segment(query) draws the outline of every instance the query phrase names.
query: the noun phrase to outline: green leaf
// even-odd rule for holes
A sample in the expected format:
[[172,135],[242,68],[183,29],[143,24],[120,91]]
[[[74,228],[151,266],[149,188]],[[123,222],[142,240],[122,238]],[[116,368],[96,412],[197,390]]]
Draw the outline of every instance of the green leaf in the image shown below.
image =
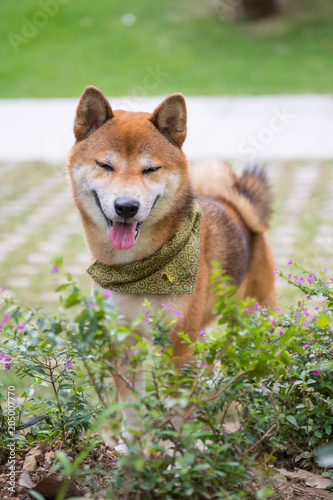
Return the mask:
[[322,328],[326,327],[329,323],[329,319],[327,315],[322,315],[317,318],[317,323],[320,328]]
[[289,422],[297,428],[299,428],[297,421],[294,416],[290,415],[289,414],[286,418]]
[[70,285],[71,287],[71,283],[67,283],[63,284],[57,287],[55,291],[58,292],[62,291],[69,287]]
[[259,500],[266,500],[275,492],[269,487],[265,486],[261,488],[260,489],[256,494],[256,499]]
[[38,492],[34,490],[30,489],[29,492],[30,495],[37,500],[45,500],[44,496]]

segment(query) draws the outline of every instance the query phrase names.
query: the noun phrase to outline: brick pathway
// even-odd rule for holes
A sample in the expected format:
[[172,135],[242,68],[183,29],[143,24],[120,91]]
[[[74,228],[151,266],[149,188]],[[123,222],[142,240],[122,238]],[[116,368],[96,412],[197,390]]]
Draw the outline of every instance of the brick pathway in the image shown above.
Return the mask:
[[[59,276],[50,273],[52,257],[63,256],[65,266],[78,280],[79,284],[88,292],[89,282],[85,269],[89,263],[89,257],[84,244],[80,222],[64,176],[59,174],[59,170],[43,164],[8,164],[0,164],[0,208],[1,212],[0,225],[0,284],[14,293],[17,298],[31,305],[42,305],[49,309],[53,309],[58,295],[53,291],[62,280]],[[287,263],[290,258],[305,264],[312,270],[328,269],[328,273],[333,273],[333,164],[328,162],[291,162],[271,161],[266,166],[275,190],[275,211],[269,235],[276,258],[277,266],[284,270],[288,268]],[[285,302],[292,298],[292,292],[279,280],[278,285],[279,300]]]

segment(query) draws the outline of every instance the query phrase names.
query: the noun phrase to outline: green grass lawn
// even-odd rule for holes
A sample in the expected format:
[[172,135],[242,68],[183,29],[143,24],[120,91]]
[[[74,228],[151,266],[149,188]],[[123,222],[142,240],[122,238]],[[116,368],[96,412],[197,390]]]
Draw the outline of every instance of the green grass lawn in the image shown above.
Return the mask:
[[[114,2],[107,0],[92,2],[88,0],[4,0],[0,6],[0,97],[51,97],[78,96],[86,85],[96,84],[108,95],[163,95],[177,91],[190,95],[229,94],[233,95],[250,94],[307,93],[311,92],[328,93],[333,89],[333,42],[332,38],[333,0],[288,0],[283,13],[277,18],[258,23],[248,23],[233,19],[233,8],[225,9],[223,5],[232,5],[232,0],[150,0]],[[58,11],[54,16],[43,13],[42,3],[56,3]],[[122,22],[123,16],[129,13],[135,15],[135,22],[129,26]],[[150,72],[158,70],[159,76],[151,77]],[[28,22],[30,31],[26,32]]]

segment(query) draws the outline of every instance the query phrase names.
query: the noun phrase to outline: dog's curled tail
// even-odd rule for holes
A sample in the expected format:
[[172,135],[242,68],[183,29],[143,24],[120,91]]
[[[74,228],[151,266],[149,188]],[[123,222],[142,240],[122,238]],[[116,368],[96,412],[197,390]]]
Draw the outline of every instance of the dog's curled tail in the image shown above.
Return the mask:
[[251,231],[261,233],[267,230],[269,226],[268,222],[272,211],[272,192],[264,169],[257,164],[247,167],[239,178],[238,178],[229,165],[218,161],[209,161],[209,165],[200,165],[196,164],[192,170],[192,178],[195,191],[198,195],[225,201],[234,207],[240,215]]

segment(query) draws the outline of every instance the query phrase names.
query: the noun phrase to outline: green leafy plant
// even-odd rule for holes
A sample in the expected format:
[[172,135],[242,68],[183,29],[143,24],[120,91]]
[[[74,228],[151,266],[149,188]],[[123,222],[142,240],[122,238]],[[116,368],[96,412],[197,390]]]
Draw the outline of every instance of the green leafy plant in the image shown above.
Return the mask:
[[[196,342],[192,343],[185,331],[179,334],[183,342],[188,344],[193,353],[192,359],[179,370],[173,358],[170,333],[178,319],[176,310],[171,320],[165,309],[157,311],[145,302],[145,312],[130,326],[124,325],[108,301],[109,291],[96,291],[91,299],[83,296],[70,275],[64,272],[67,282],[59,288],[69,293],[61,301],[60,314],[55,318],[47,318],[40,312],[25,309],[5,298],[3,313],[8,317],[1,334],[6,337],[3,348],[4,359],[10,357],[10,365],[21,376],[32,378],[32,386],[23,393],[24,401],[18,406],[18,418],[43,412],[48,418],[26,434],[22,433],[22,441],[63,439],[63,453],[58,456],[58,467],[66,477],[84,478],[85,473],[81,466],[86,454],[79,454],[73,463],[66,459],[66,447],[80,439],[88,439],[92,449],[99,441],[95,431],[107,428],[108,434],[116,439],[120,432],[120,411],[123,405],[112,401],[109,378],[110,373],[121,376],[137,398],[137,403],[131,403],[141,417],[142,427],[131,430],[131,437],[123,436],[130,453],[117,457],[117,467],[112,473],[98,469],[103,476],[103,489],[97,494],[106,498],[178,499],[190,497],[194,499],[215,498],[268,498],[275,489],[268,475],[277,460],[309,468],[318,467],[315,458],[317,448],[330,441],[333,427],[333,401],[330,379],[333,368],[332,320],[333,304],[333,282],[323,273],[315,275],[292,263],[301,273],[300,277],[280,274],[292,285],[298,287],[304,298],[284,312],[278,308],[271,310],[250,300],[243,301],[234,295],[234,288],[217,268],[212,279],[213,292],[217,295],[216,310],[217,323],[213,330],[200,331]],[[147,376],[145,397],[135,393],[133,381],[138,365],[143,365]],[[139,334],[141,323],[149,327],[151,342]],[[118,372],[115,358],[128,368],[126,377]],[[48,393],[37,395],[37,388],[48,387]],[[74,312],[69,316],[65,309],[70,309]],[[61,271],[61,261],[56,265]]]

